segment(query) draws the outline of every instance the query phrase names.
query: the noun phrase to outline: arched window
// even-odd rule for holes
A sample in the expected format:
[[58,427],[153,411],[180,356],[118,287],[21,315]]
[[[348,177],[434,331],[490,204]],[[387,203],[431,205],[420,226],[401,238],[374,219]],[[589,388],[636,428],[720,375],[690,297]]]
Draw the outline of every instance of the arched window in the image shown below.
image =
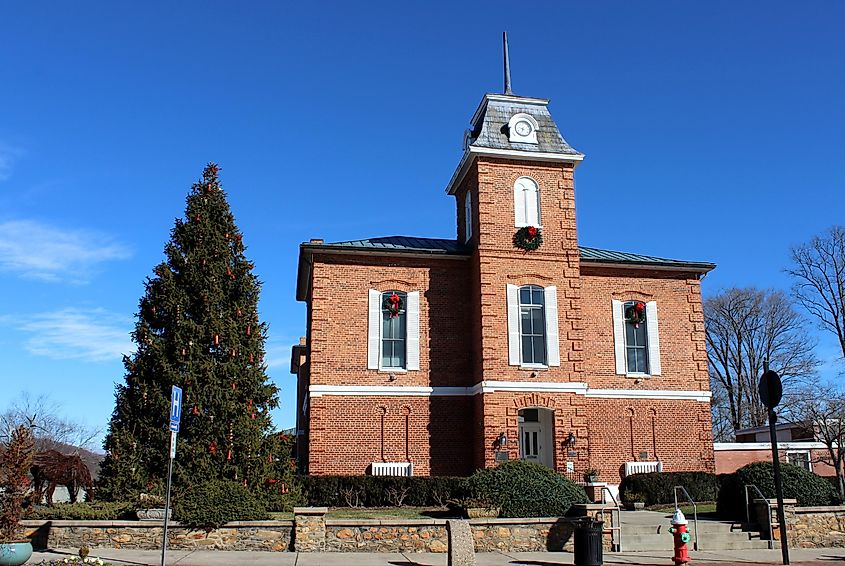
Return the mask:
[[519,288],[520,335],[521,345],[521,364],[526,365],[546,365],[547,360],[546,351],[546,329],[544,288],[533,285],[528,285]]
[[521,177],[515,182],[514,189],[514,200],[515,222],[516,227],[534,226],[537,227],[541,226],[539,186],[535,180],[529,177]]
[[[407,316],[406,312],[407,294],[399,291],[387,291],[381,294],[382,299],[381,360],[381,367],[385,369],[406,369]],[[393,306],[391,299],[394,294],[399,297],[398,308]]]

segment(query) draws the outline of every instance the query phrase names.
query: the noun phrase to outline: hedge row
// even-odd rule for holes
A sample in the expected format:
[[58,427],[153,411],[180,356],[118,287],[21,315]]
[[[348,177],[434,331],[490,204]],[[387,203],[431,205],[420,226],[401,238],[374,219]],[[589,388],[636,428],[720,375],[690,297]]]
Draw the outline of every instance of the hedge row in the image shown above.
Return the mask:
[[464,484],[466,477],[393,477],[371,476],[301,476],[296,479],[309,506],[346,507],[387,507],[407,505],[412,506],[445,506],[448,501],[462,498],[467,495]]
[[[733,474],[728,474],[722,483],[717,502],[717,513],[722,517],[734,519],[743,519],[746,513],[745,504],[745,485],[754,484],[766,498],[776,498],[773,467],[772,462],[756,462],[745,466]],[[838,492],[829,481],[799,466],[781,463],[781,472],[784,498],[795,498],[798,506],[815,506],[834,505],[840,503]],[[759,497],[754,493],[749,493],[749,497],[754,498]]]
[[[716,501],[720,487],[720,478],[711,473],[701,472],[655,472],[651,473],[635,474],[625,477],[620,485],[620,491],[622,502],[627,503],[633,499],[631,494],[640,494],[646,505],[669,504],[674,503],[674,486],[683,486],[687,491],[692,499],[697,502],[708,501]],[[679,499],[686,499],[679,492]]]

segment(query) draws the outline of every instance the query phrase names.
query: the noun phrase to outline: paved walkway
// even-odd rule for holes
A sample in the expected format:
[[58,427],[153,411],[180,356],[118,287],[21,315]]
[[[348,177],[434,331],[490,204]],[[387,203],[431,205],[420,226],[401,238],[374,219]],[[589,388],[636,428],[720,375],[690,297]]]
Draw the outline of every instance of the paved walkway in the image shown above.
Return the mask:
[[[168,551],[168,566],[230,566],[244,564],[254,566],[447,566],[447,554],[337,553],[291,553],[220,551],[177,551]],[[573,564],[573,554],[564,552],[497,552],[493,553],[477,553],[476,558],[478,566],[553,566]],[[781,564],[781,551],[758,550],[753,551],[692,552],[693,566],[727,566],[733,564],[756,565],[770,565]],[[91,554],[121,566],[160,566],[160,551],[94,549]],[[791,564],[822,566],[832,566],[845,563],[845,549],[790,549]],[[604,564],[627,565],[672,565],[671,556],[666,553],[644,552],[640,553],[605,553]],[[75,555],[76,550],[58,550],[50,552],[36,552],[29,564],[38,564],[41,560],[60,559]]]

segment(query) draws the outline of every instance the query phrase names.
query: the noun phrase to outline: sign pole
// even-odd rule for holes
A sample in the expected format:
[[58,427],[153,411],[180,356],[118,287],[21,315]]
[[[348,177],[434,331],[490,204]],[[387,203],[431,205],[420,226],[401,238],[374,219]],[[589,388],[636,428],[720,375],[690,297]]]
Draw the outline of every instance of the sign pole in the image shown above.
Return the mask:
[[166,562],[166,555],[168,536],[168,528],[171,503],[171,494],[172,472],[176,451],[177,434],[180,428],[181,412],[182,389],[174,385],[172,389],[170,417],[170,422],[169,429],[171,433],[166,493],[166,501],[164,517],[163,538],[162,545],[161,566],[165,566]]
[[777,509],[783,565],[790,565],[785,517],[783,505],[783,490],[780,469],[778,444],[776,430],[777,416],[774,409],[780,402],[782,394],[782,386],[780,377],[775,371],[769,371],[768,360],[764,360],[764,373],[761,378],[759,387],[762,399],[768,410],[768,416],[775,486],[776,490]]
[[166,493],[166,501],[164,517],[163,539],[161,561],[161,566],[166,566],[166,555],[168,536],[168,527],[171,503],[171,486],[173,463],[175,456],[176,441],[177,433],[171,430],[170,458],[169,458],[167,482]]

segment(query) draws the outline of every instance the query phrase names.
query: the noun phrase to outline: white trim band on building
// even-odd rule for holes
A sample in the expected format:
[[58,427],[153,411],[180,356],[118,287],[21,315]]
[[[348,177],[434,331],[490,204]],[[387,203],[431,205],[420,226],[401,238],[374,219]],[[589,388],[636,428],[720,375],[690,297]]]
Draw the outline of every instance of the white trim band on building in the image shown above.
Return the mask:
[[[754,450],[771,450],[771,443],[767,442],[727,442],[723,443],[714,443],[714,451],[731,451]],[[826,449],[826,445],[821,442],[795,441],[778,441],[778,448],[781,450],[801,450]]]
[[572,393],[594,398],[623,399],[686,400],[709,402],[712,394],[708,391],[651,390],[630,389],[592,389],[582,382],[526,382],[504,381],[484,381],[471,387],[460,387],[440,386],[436,387],[414,386],[377,386],[355,385],[313,385],[309,387],[309,397],[334,396],[382,396],[405,397],[460,396],[473,396],[480,393],[509,392],[530,393]]

